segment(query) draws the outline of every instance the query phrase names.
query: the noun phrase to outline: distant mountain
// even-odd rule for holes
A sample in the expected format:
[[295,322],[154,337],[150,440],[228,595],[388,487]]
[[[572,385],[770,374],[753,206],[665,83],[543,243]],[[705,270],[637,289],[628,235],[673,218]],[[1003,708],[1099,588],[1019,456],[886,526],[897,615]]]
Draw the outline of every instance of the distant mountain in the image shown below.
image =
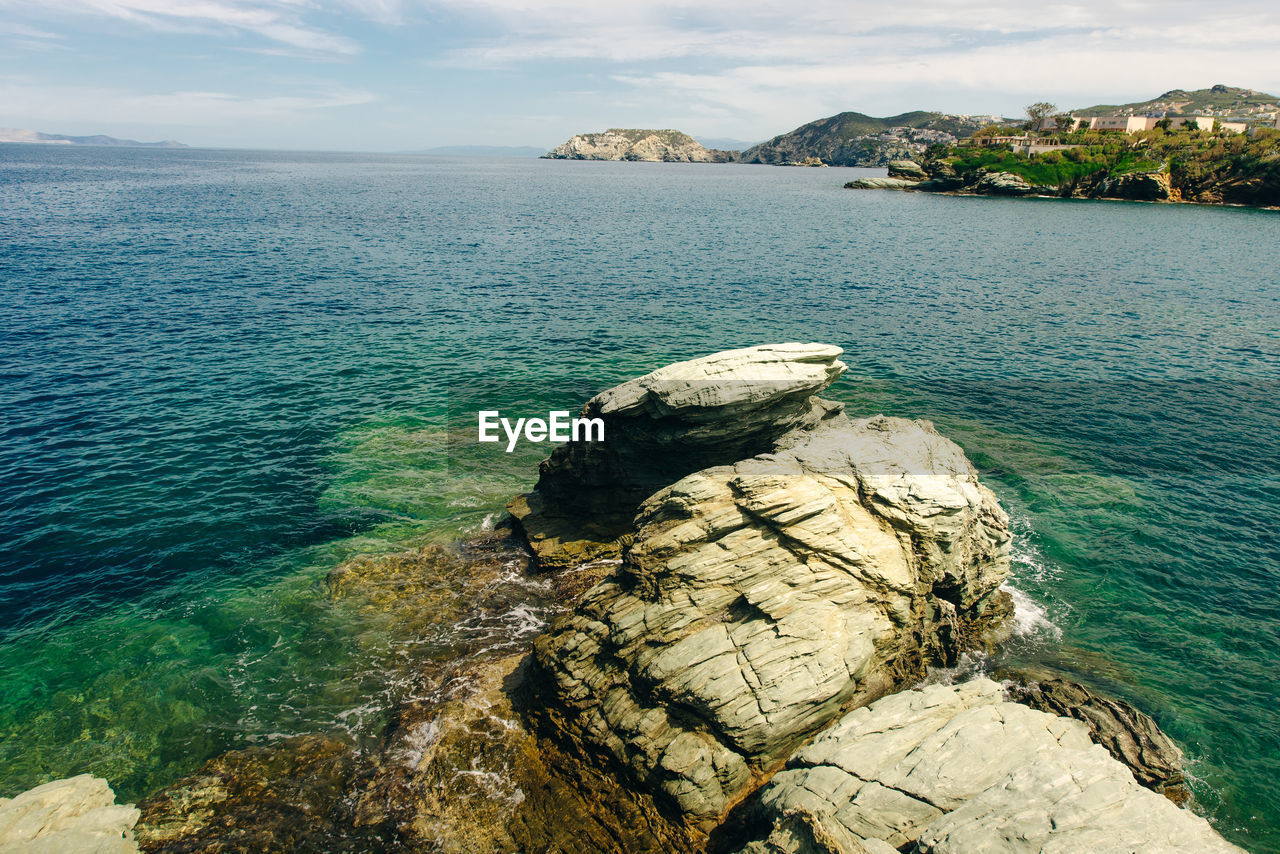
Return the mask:
[[600,133],[579,134],[542,156],[548,159],[653,161],[674,162],[731,162],[737,153],[707,149],[690,136],[678,130],[666,129],[631,129],[613,128]]
[[22,129],[0,129],[0,142],[19,143],[94,146],[185,148],[185,144],[170,140],[155,142],[141,142],[134,140],[116,138],[104,135],[76,136],[46,133]]
[[975,117],[923,111],[913,111],[890,117],[875,117],[855,112],[846,112],[812,122],[743,151],[739,159],[747,163],[786,164],[810,163],[816,158],[831,166],[882,166],[895,159],[909,159],[935,143],[953,144],[957,139],[969,136],[989,120],[989,116]]
[[1174,89],[1148,101],[1116,105],[1099,105],[1072,111],[1077,116],[1170,114],[1185,115],[1197,114],[1208,115],[1246,116],[1259,113],[1275,113],[1280,105],[1280,100],[1277,96],[1249,89],[1218,84],[1207,89],[1191,90]]
[[405,153],[439,156],[460,157],[538,157],[545,153],[546,149],[541,147],[525,146],[460,145],[435,147],[430,149],[413,151]]

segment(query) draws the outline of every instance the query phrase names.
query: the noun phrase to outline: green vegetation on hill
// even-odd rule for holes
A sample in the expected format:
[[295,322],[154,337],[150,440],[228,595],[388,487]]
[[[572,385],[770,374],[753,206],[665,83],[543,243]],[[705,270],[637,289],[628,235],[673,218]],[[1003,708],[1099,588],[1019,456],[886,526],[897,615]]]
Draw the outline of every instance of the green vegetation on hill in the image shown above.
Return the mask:
[[893,160],[917,156],[927,144],[969,136],[978,127],[977,123],[964,117],[926,111],[912,111],[890,117],[875,117],[856,112],[846,112],[814,121],[745,150],[740,158],[743,162],[764,163],[796,163],[816,158],[829,166],[863,166],[884,165]]
[[1052,188],[1064,195],[1080,194],[1082,187],[1096,186],[1105,179],[1138,173],[1152,173],[1167,177],[1171,198],[1199,202],[1280,205],[1280,131],[1262,130],[1253,135],[1159,128],[1132,135],[1109,132],[1079,131],[1054,137],[1073,147],[1027,156],[1015,154],[1009,145],[991,146],[960,145],[931,147],[923,162],[930,175],[946,175],[972,185],[983,173],[1008,172],[1032,185]]
[[[674,146],[691,145],[697,145],[696,140],[692,137],[678,130],[670,129],[646,129],[624,128],[611,128],[604,133],[621,135],[634,143],[651,136],[656,137],[663,143]],[[585,134],[590,137],[598,134]]]
[[1280,104],[1280,100],[1277,96],[1245,88],[1227,86],[1219,84],[1208,89],[1192,90],[1175,89],[1147,101],[1115,105],[1098,105],[1073,111],[1077,116],[1096,116],[1122,114],[1142,115],[1152,113],[1190,114],[1197,111],[1230,112],[1245,112],[1263,106]]

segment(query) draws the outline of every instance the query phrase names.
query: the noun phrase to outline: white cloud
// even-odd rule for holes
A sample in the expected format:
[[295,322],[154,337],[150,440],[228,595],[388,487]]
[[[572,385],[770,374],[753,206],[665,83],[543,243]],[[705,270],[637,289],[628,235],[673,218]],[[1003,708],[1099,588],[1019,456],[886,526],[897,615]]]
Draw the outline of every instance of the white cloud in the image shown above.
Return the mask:
[[325,53],[354,54],[360,52],[360,46],[352,40],[306,24],[303,17],[313,7],[298,0],[157,0],[39,0],[38,4],[27,0],[8,0],[3,5],[39,14],[58,13],[76,13],[114,18],[161,30],[193,30],[221,29],[255,34],[268,40],[300,49]]
[[248,122],[259,124],[286,124],[310,118],[323,111],[375,102],[378,96],[366,91],[341,88],[305,94],[271,95],[248,97],[218,91],[180,91],[157,93],[142,93],[113,88],[54,86],[19,78],[0,78],[0,103],[9,122],[17,118],[39,130],[57,130],[56,123],[65,121],[71,115],[79,125],[112,125],[124,117],[131,125],[145,125],[164,129],[219,126]]

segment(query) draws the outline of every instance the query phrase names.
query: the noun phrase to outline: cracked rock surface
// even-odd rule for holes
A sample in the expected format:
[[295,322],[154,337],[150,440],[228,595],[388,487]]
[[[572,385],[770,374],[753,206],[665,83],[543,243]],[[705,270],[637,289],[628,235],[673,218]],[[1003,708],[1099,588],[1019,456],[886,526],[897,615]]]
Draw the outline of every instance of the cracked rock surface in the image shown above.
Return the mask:
[[[959,448],[926,423],[886,417],[851,420],[837,406],[812,397],[842,372],[836,347],[785,345],[727,353],[676,365],[596,396],[585,410],[638,420],[606,437],[623,436],[622,449],[565,447],[546,464],[538,491],[552,497],[593,481],[592,464],[626,465],[646,425],[656,421],[685,438],[686,463],[696,454],[713,463],[680,478],[643,501],[624,540],[623,563],[535,643],[535,662],[544,696],[532,713],[559,740],[613,765],[664,800],[689,824],[709,831],[807,738],[844,712],[919,679],[929,663],[950,664],[1010,607],[999,586],[1008,575],[1009,521]],[[743,432],[768,450],[728,464],[713,464],[740,449]],[[763,367],[759,385],[749,382],[752,363]],[[659,468],[645,459],[646,477]]]
[[986,678],[954,686],[937,685],[897,694],[851,712],[794,756],[763,790],[753,807],[757,838],[740,849],[742,854],[797,854],[815,852],[909,851],[918,854],[963,854],[969,852],[1127,854],[1134,851],[1185,852],[1239,852],[1243,850],[1222,840],[1204,819],[1139,784],[1128,769],[1091,741],[1085,724],[1006,701],[1002,687]]

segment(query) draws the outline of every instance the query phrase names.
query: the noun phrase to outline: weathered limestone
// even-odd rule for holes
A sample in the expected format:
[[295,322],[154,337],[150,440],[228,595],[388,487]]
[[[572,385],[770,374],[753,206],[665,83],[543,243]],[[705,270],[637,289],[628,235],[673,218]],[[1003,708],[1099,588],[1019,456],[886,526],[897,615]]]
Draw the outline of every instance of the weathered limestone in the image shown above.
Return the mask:
[[1151,717],[1123,701],[1099,695],[1078,683],[1051,675],[1014,673],[1018,681],[1007,689],[1011,700],[1048,713],[1076,719],[1085,724],[1093,741],[1107,749],[1110,754],[1129,768],[1139,783],[1164,795],[1180,806],[1190,799],[1183,768],[1183,752],[1159,727]]
[[136,854],[138,849],[131,831],[139,817],[139,812],[133,805],[116,805],[114,793],[107,781],[85,774],[43,784],[9,799],[0,798],[0,850],[8,854]]
[[1006,172],[994,172],[985,174],[970,188],[972,192],[982,195],[1017,196],[1031,195],[1035,189],[1019,176]]
[[705,148],[690,136],[675,130],[626,129],[614,128],[603,132],[576,135],[544,155],[545,159],[609,160],[687,162],[729,162],[735,153]]
[[[544,466],[538,492],[555,495],[607,484],[594,464],[627,479],[632,460],[642,466],[634,485],[696,464],[700,448],[711,460],[768,443],[771,451],[695,471],[645,500],[625,540],[629,542],[617,571],[588,592],[574,613],[556,622],[534,647],[544,695],[530,712],[558,741],[603,758],[664,799],[690,824],[707,831],[807,738],[852,705],[864,704],[921,676],[926,662],[952,663],[1008,610],[1007,597],[997,589],[1008,574],[1008,520],[960,450],[926,423],[880,417],[852,422],[835,406],[811,397],[843,371],[836,348],[789,345],[726,353],[668,368],[596,396],[586,409],[622,422],[593,453],[568,446]],[[679,462],[633,451],[656,422],[679,453]]]
[[572,442],[559,448],[542,465],[536,491],[516,498],[507,508],[519,522],[542,568],[570,566],[600,558],[617,558],[639,504],[656,491],[705,466],[731,463],[770,450],[785,433],[815,425],[837,409],[812,397],[845,372],[839,348],[818,344],[783,344],[727,351],[665,367],[595,396],[584,405],[580,415],[605,421],[605,443]]
[[919,180],[926,177],[926,172],[920,164],[912,160],[893,160],[888,165],[888,176],[892,178],[901,178]]
[[847,182],[843,187],[847,189],[883,189],[906,190],[916,189],[920,182],[913,179],[898,177],[868,177]]
[[1006,701],[1000,686],[986,678],[955,686],[935,686],[897,694],[850,713],[793,756],[786,769],[775,776],[752,806],[757,839],[742,848],[743,854],[908,850],[920,854],[963,854],[967,852],[1128,854],[1140,850],[1167,854],[1241,851],[1220,838],[1205,820],[1136,783],[1131,773],[1092,741],[1084,724]]

